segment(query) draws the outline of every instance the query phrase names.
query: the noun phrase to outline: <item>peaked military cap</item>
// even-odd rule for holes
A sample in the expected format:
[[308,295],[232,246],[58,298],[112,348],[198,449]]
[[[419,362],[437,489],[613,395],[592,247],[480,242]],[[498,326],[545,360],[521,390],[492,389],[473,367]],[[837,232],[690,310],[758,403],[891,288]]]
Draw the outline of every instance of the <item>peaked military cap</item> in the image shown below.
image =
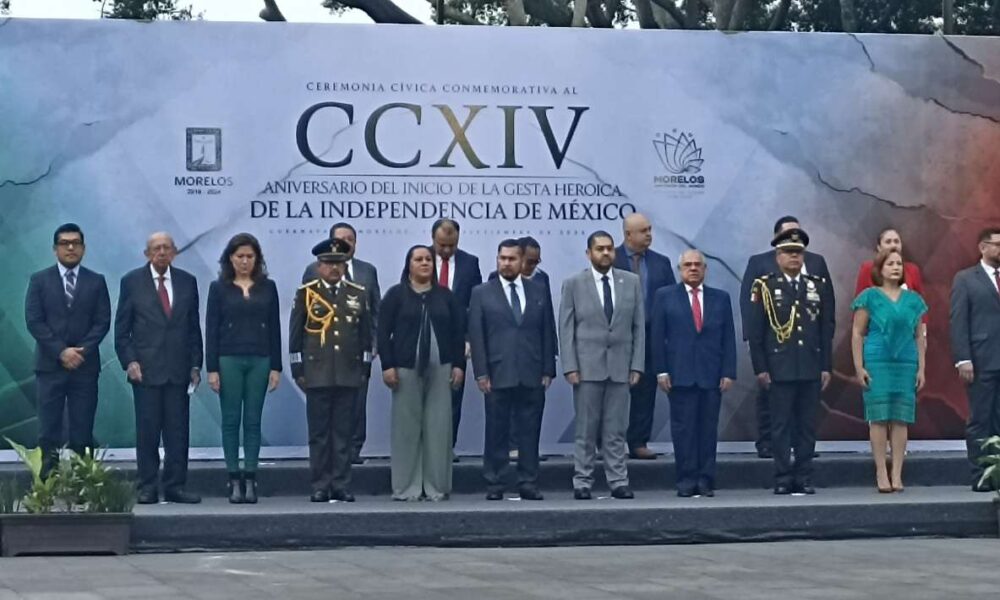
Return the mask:
[[776,235],[771,242],[771,246],[777,249],[795,249],[802,250],[809,245],[809,236],[804,230],[797,228],[792,228],[781,232]]
[[324,262],[337,263],[347,262],[351,251],[351,247],[349,243],[340,239],[326,239],[312,247],[312,253],[318,261]]

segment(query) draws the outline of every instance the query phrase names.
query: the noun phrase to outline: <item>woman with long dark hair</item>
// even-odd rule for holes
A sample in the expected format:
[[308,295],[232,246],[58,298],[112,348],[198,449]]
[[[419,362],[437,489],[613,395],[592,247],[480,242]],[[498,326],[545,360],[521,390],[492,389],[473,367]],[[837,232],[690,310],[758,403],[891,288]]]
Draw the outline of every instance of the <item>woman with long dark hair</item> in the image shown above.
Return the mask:
[[402,501],[427,500],[435,501],[448,499],[452,485],[452,436],[451,391],[464,383],[465,313],[452,293],[446,288],[437,285],[433,252],[428,246],[419,245],[411,248],[407,253],[400,283],[389,289],[381,303],[377,332],[384,382],[392,390],[391,439],[391,475],[393,499]]
[[[205,333],[208,385],[220,396],[222,440],[228,475],[229,502],[234,503],[257,503],[257,484],[256,477],[261,441],[261,417],[266,393],[275,389],[279,385],[282,362],[279,304],[276,284],[268,277],[266,263],[258,240],[250,233],[240,233],[231,238],[219,259],[220,269],[219,278],[211,283],[208,296]],[[243,433],[244,463],[241,471],[239,460],[241,422]]]

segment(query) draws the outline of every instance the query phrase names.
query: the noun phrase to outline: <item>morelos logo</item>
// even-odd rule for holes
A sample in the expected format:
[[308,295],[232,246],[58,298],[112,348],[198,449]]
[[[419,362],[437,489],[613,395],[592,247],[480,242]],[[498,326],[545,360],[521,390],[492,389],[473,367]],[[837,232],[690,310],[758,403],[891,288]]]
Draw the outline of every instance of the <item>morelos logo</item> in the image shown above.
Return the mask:
[[221,129],[215,128],[186,128],[186,154],[188,171],[220,171],[222,167],[222,152]]
[[654,177],[654,184],[658,186],[673,187],[704,187],[705,180],[704,176],[700,175],[704,161],[702,157],[702,149],[698,146],[693,134],[682,132],[678,135],[675,129],[674,134],[662,133],[653,139],[653,145],[659,159],[663,166],[670,175]]

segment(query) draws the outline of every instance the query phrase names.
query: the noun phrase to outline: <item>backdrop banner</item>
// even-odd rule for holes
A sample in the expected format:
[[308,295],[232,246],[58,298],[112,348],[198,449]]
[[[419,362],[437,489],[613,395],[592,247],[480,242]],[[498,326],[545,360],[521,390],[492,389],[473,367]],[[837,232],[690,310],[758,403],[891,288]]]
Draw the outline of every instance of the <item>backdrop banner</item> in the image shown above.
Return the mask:
[[[967,402],[951,361],[947,335],[949,286],[954,273],[977,260],[976,231],[1000,219],[1000,39],[828,34],[610,31],[565,29],[24,20],[0,20],[0,273],[0,433],[20,442],[36,443],[33,342],[24,325],[24,294],[30,274],[54,263],[50,236],[62,222],[78,222],[87,236],[86,266],[106,275],[115,307],[120,276],[143,263],[147,235],[165,229],[181,249],[175,264],[199,277],[202,307],[227,238],[243,230],[257,235],[281,295],[284,323],[312,247],[339,220],[358,228],[358,256],[378,266],[383,291],[398,282],[406,248],[429,241],[431,222],[444,216],[461,222],[461,247],[479,256],[485,275],[495,267],[496,244],[503,238],[531,235],[539,239],[556,298],[563,279],[587,266],[585,236],[603,228],[622,241],[621,218],[637,210],[648,215],[654,227],[653,247],[673,260],[688,246],[709,256],[708,284],[729,291],[737,312],[740,281],[749,256],[767,249],[775,219],[788,213],[797,216],[833,272],[837,298],[836,377],[823,397],[821,440],[860,440],[868,438],[850,355],[850,305],[859,264],[873,255],[876,232],[891,223],[903,236],[907,258],[923,268],[930,307],[927,387],[921,395],[913,438],[962,438]],[[96,431],[99,442],[118,449],[134,446],[134,400],[107,336]],[[302,448],[306,440],[304,398],[285,370],[281,387],[267,398],[263,420],[266,446]],[[726,442],[754,439],[755,380],[742,342],[737,386],[725,396],[719,431]],[[569,386],[559,377],[548,393],[542,436],[543,451],[572,443],[573,410]],[[215,449],[220,443],[218,398],[203,384],[192,399],[192,446]],[[390,397],[375,365],[369,403],[368,454],[388,454]],[[469,382],[458,443],[460,453],[482,452],[483,395]],[[653,441],[669,441],[668,403],[660,394]]]

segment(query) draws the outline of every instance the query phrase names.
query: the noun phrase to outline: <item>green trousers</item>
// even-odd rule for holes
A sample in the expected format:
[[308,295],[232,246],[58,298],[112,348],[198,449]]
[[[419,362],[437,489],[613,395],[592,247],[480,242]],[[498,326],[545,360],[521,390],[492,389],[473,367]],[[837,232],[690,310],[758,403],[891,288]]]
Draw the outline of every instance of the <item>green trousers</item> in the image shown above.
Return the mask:
[[444,500],[452,489],[452,428],[450,379],[451,365],[430,365],[422,377],[413,369],[398,368],[399,386],[393,393],[391,420],[391,478],[393,498],[397,500],[416,500],[422,497],[432,500]]
[[230,473],[236,473],[240,471],[239,461],[240,431],[242,420],[244,456],[244,470],[248,473],[256,473],[261,443],[261,419],[270,371],[270,361],[268,357],[254,356],[220,356],[219,363],[222,444],[227,468]]

